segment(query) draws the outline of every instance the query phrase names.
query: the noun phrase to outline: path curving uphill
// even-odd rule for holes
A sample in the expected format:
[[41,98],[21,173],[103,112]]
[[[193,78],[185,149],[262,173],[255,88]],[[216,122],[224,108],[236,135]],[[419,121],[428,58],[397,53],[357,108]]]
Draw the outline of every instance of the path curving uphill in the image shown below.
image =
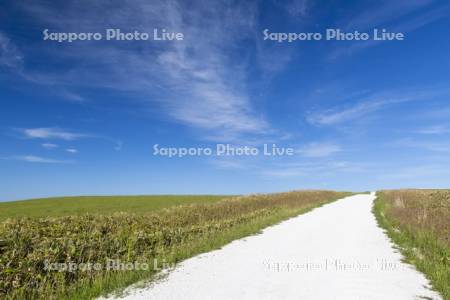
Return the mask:
[[402,256],[395,250],[387,237],[378,226],[371,210],[375,195],[373,193],[348,197],[324,206],[266,229],[260,234],[235,241],[219,250],[199,255],[183,262],[163,280],[150,284],[143,288],[130,287],[125,292],[125,299],[278,299],[346,299],[406,300],[417,299],[442,299],[437,293],[429,289],[429,284],[425,277],[411,266],[402,262]]

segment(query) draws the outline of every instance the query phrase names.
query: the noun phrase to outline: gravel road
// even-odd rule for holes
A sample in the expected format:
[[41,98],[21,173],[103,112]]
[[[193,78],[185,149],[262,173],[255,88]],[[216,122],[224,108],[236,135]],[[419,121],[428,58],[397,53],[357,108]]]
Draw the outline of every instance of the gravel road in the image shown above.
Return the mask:
[[347,197],[266,229],[260,234],[235,241],[218,250],[200,255],[183,262],[164,279],[156,283],[149,284],[141,288],[131,287],[126,290],[125,299],[216,299],[361,299],[377,299],[381,300],[442,299],[439,295],[428,288],[429,284],[425,277],[411,266],[401,262],[402,257],[394,248],[377,223],[371,211],[373,201],[375,197],[373,193]]

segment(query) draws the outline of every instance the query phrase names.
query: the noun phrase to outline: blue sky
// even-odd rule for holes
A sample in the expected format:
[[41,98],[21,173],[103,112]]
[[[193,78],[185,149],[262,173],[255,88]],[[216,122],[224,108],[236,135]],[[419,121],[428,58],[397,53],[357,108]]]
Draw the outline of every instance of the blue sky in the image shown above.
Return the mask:
[[[52,2],[48,1],[3,1],[0,15],[0,200],[63,195],[124,194],[228,194],[281,191],[310,188],[352,190],[410,187],[449,187],[450,169],[450,6],[447,1],[428,0],[370,1],[316,1],[310,0],[272,1],[135,1],[128,3],[101,0]],[[208,156],[173,158],[152,155],[154,143],[166,147],[214,147],[218,143],[259,147],[265,143],[295,148],[295,155],[279,157],[255,156],[226,157]],[[118,28],[125,32],[136,30],[150,33],[155,28],[184,33],[183,41],[77,41],[70,43],[43,40],[43,29],[55,32],[103,32],[108,28]],[[338,28],[346,32],[370,32],[376,28],[405,33],[404,41],[300,41],[289,43],[264,40],[263,29],[272,32],[323,32],[328,28]]]

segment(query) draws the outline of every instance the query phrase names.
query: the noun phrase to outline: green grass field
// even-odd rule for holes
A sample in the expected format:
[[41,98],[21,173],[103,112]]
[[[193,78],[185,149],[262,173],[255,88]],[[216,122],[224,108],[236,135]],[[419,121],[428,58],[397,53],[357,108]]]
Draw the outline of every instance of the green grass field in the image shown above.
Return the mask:
[[198,204],[213,203],[230,196],[212,195],[153,195],[151,196],[92,196],[70,197],[47,198],[8,202],[0,202],[0,221],[8,218],[25,217],[52,217],[89,214],[104,214],[106,215],[117,212],[124,212],[141,214],[179,205]]

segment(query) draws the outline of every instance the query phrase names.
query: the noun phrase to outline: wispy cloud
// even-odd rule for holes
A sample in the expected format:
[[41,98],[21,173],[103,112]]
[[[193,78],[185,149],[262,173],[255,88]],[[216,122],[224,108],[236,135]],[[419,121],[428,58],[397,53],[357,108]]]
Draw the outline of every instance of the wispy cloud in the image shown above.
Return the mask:
[[434,0],[399,0],[395,1],[383,0],[384,1],[379,1],[353,17],[347,23],[346,28],[353,29],[363,30],[382,25],[391,22],[409,14],[419,9],[422,9],[431,4]]
[[[202,21],[189,24],[179,23],[178,27],[182,28],[188,38],[182,43],[176,43],[173,49],[166,51],[159,56],[158,61],[169,82],[176,84],[179,95],[172,95],[177,98],[168,99],[169,114],[176,119],[195,127],[223,133],[231,137],[241,134],[255,133],[260,135],[269,129],[268,123],[260,116],[255,113],[245,87],[246,76],[245,72],[246,60],[237,59],[232,61],[231,57],[236,58],[231,52],[237,41],[248,36],[255,26],[254,20],[255,14],[254,8],[242,5],[235,8],[227,7],[224,13],[222,4],[217,3],[206,8],[199,8],[197,13],[202,14],[207,13],[213,16],[207,20],[199,15],[195,17]],[[176,14],[181,15],[181,11],[177,10]]]
[[262,170],[262,175],[272,177],[278,177],[282,178],[293,177],[322,177],[344,173],[366,173],[368,170],[373,168],[373,164],[344,161],[326,161],[324,162],[302,162],[296,163],[294,162],[278,164],[269,169]]
[[68,141],[77,140],[77,139],[89,137],[87,134],[77,133],[69,131],[54,127],[44,127],[40,128],[36,128],[18,129],[26,138],[45,139],[59,139]]
[[288,65],[294,58],[296,54],[295,48],[291,47],[285,47],[281,44],[267,43],[261,39],[256,41],[256,54],[258,63],[258,67],[262,70],[264,76],[270,79],[282,71],[285,70]]
[[4,159],[9,160],[14,160],[27,162],[32,163],[39,163],[58,164],[62,164],[73,163],[73,161],[63,160],[59,160],[32,155],[20,155],[16,156],[13,156],[4,158]]
[[306,171],[301,168],[286,168],[284,169],[274,169],[266,170],[262,172],[262,175],[270,177],[280,178],[287,177],[295,177],[304,176],[309,173],[305,172]]
[[450,14],[450,3],[442,6],[438,6],[422,13],[405,21],[402,22],[393,28],[393,30],[401,32],[409,32],[417,29],[439,20],[446,17]]
[[371,94],[351,105],[347,105],[339,107],[335,107],[321,111],[317,111],[307,114],[306,119],[308,122],[314,125],[333,125],[361,118],[385,108],[395,105],[413,101],[426,100],[431,100],[435,97],[449,94],[449,90],[446,88],[439,88],[437,87],[432,89],[428,88],[422,88],[419,90],[408,90],[400,89],[395,91],[381,92]]
[[321,143],[313,142],[303,147],[298,151],[302,156],[307,157],[314,158],[323,157],[327,157],[339,152],[343,150],[341,148],[339,145],[332,143],[327,142]]
[[296,17],[303,17],[307,15],[309,11],[309,9],[311,5],[311,1],[309,0],[291,0],[287,1],[283,1],[279,3],[283,5],[285,9],[291,16]]
[[58,145],[57,144],[49,143],[44,143],[40,145],[42,146],[42,147],[46,149],[53,149],[58,147]]
[[408,138],[404,138],[406,139],[401,139],[392,143],[391,144],[391,145],[409,148],[415,148],[433,152],[442,153],[450,153],[450,144],[448,141],[444,140],[443,141],[439,140],[438,141],[434,140],[420,140]]
[[381,179],[390,181],[402,179],[404,183],[406,179],[407,180],[417,180],[417,182],[414,181],[410,184],[416,188],[436,187],[440,179],[447,178],[450,174],[450,170],[446,166],[434,164],[429,164],[427,165],[423,165],[403,167],[393,169],[382,173],[378,175]]
[[19,50],[4,33],[0,32],[0,66],[5,66],[11,68],[17,68],[21,67],[23,61],[23,57],[22,54]]
[[73,148],[69,148],[65,150],[66,152],[74,154],[78,153],[78,150]]
[[123,142],[121,141],[114,141],[116,145],[115,145],[114,149],[117,151],[121,151],[123,146]]
[[68,101],[77,103],[81,103],[86,101],[86,99],[82,96],[80,94],[69,91],[63,91],[61,94],[61,95],[64,99]]
[[231,141],[243,135],[264,135],[272,129],[264,117],[254,106],[247,90],[247,70],[250,62],[245,48],[239,48],[240,42],[255,39],[257,9],[255,3],[242,2],[231,5],[224,1],[208,2],[207,6],[203,1],[192,1],[188,4],[183,1],[136,1],[131,5],[110,5],[109,1],[99,1],[91,11],[72,9],[62,12],[54,7],[40,3],[23,6],[26,11],[40,22],[51,28],[78,31],[82,28],[91,31],[104,29],[98,20],[96,8],[107,7],[108,22],[124,30],[128,28],[137,29],[143,32],[153,32],[154,27],[182,32],[186,38],[181,41],[142,44],[146,51],[123,51],[121,43],[95,44],[74,44],[60,50],[53,58],[59,57],[76,62],[78,60],[89,61],[99,68],[94,68],[88,72],[83,68],[73,67],[71,71],[55,75],[41,71],[29,76],[41,82],[50,82],[55,85],[72,86],[71,90],[78,86],[93,86],[124,91],[137,92],[139,100],[145,99],[154,102],[174,120],[195,128],[210,132],[208,136],[227,136]]
[[450,133],[450,128],[449,126],[441,125],[436,125],[434,126],[426,127],[416,130],[415,132],[420,134],[431,135],[436,135]]
[[307,116],[307,121],[312,124],[317,125],[331,125],[358,118],[362,117],[367,114],[378,110],[390,103],[386,101],[375,101],[367,102],[360,102],[355,105],[339,109],[335,108],[321,112],[311,114]]
[[[354,30],[363,31],[382,26],[394,32],[401,32],[406,34],[443,18],[450,14],[450,5],[438,5],[437,7],[431,4],[437,1],[429,0],[419,0],[411,1],[404,0],[400,1],[383,1],[383,3],[375,3],[376,7],[370,8],[357,15],[348,21],[345,27],[348,30]],[[383,41],[370,40],[368,41],[351,43],[348,47],[340,44],[334,51],[330,52],[329,58],[333,60],[342,56],[346,56],[354,54],[364,49],[383,43]]]
[[[123,142],[120,140],[106,136],[96,134],[75,132],[73,131],[57,127],[38,127],[36,128],[15,128],[14,131],[19,132],[22,137],[29,139],[51,140],[55,140],[72,141],[83,139],[95,139],[105,141],[105,142],[114,144],[114,150],[119,151],[123,148]],[[59,147],[59,145],[52,143],[44,143],[40,145],[47,149],[51,149]],[[75,153],[76,149],[70,148],[65,151]]]
[[240,169],[248,168],[248,164],[243,163],[241,160],[236,159],[220,158],[216,157],[213,159],[209,160],[209,163],[219,169],[229,170],[233,170]]
[[437,108],[432,108],[425,111],[421,111],[420,114],[417,114],[413,117],[418,118],[423,118],[433,120],[443,120],[447,121],[450,117],[450,106],[441,105]]

